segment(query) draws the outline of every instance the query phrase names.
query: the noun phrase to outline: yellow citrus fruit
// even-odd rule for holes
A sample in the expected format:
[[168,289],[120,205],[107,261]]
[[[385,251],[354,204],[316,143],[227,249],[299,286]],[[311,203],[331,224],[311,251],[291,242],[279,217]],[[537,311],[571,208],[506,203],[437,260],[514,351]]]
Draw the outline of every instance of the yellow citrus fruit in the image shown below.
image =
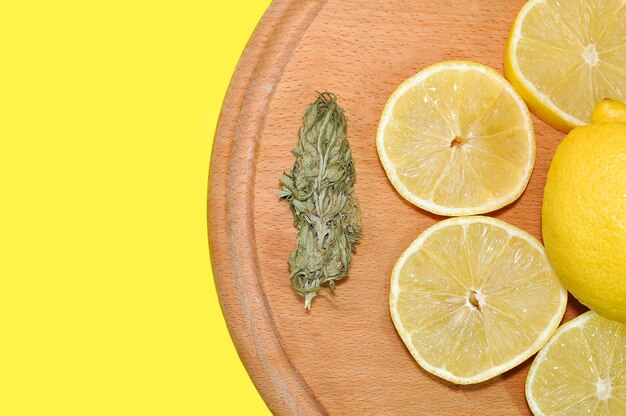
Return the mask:
[[468,384],[482,382],[515,367],[540,349],[554,332],[563,316],[567,300],[567,293],[552,270],[540,243],[527,233],[507,223],[490,217],[472,216],[446,219],[425,230],[401,256],[393,269],[390,290],[390,312],[397,331],[416,361],[426,370],[442,378],[458,384]]
[[591,111],[600,100],[608,98],[626,101],[626,10],[626,2],[622,0],[529,0],[520,11],[511,29],[505,56],[505,72],[508,79],[526,101],[533,112],[546,123],[563,132],[568,132],[572,127],[587,124],[590,120]]
[[592,311],[588,311],[577,318],[563,325],[537,355],[529,371],[526,382],[526,395],[528,403],[535,416],[568,415],[588,415],[619,416],[626,415],[626,325],[603,318]]
[[401,195],[417,206],[439,215],[472,215],[496,210],[518,198],[525,188],[532,172],[535,156],[535,139],[530,115],[523,101],[503,77],[488,67],[477,63],[461,61],[446,61],[428,67],[402,83],[390,97],[382,113],[377,134],[377,148],[381,162],[391,182]]
[[548,172],[544,193],[542,212],[543,239],[550,262],[565,286],[578,300],[604,317],[626,323],[626,111],[621,121],[617,121],[622,103],[604,101],[594,115],[594,123],[573,129],[557,148]]
[[626,122],[626,104],[610,99],[604,99],[595,107],[591,115],[591,122],[594,123],[621,122]]

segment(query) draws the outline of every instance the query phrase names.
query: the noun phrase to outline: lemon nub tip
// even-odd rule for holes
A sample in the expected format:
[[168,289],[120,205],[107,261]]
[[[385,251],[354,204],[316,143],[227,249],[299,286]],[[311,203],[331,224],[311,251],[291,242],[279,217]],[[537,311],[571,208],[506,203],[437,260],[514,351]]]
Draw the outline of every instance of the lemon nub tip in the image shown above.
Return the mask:
[[619,122],[626,123],[626,104],[610,98],[603,98],[595,107],[591,115],[591,123],[602,123]]

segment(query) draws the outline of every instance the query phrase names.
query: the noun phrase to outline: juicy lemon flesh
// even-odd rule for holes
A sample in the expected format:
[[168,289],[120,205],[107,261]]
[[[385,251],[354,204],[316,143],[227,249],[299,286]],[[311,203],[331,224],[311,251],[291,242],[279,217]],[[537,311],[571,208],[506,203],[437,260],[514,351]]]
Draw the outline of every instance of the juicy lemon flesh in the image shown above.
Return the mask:
[[571,126],[589,123],[591,113],[596,104],[604,98],[626,101],[626,6],[626,2],[619,0],[575,0],[571,1],[535,0],[527,4],[523,21],[516,21],[514,28],[519,25],[517,36],[513,36],[515,55],[507,58],[515,60],[522,77],[538,91],[529,94],[539,95],[539,101],[547,101],[568,119],[564,121]]
[[526,389],[527,398],[534,415],[626,415],[626,326],[603,318],[590,311],[561,327],[551,340],[538,355],[529,372]]
[[382,130],[384,153],[383,163],[390,177],[402,195],[417,205],[434,213],[445,215],[466,215],[487,212],[504,206],[519,196],[528,182],[534,161],[535,148],[533,131],[527,109],[511,87],[494,71],[477,64],[466,66],[455,66],[439,71],[412,85],[398,95]]
[[419,243],[420,236],[399,261],[393,273],[391,300],[392,316],[402,338],[418,362],[427,370],[447,380],[461,384],[481,382],[515,366],[537,351],[554,331],[563,316],[566,300],[566,293],[553,272],[538,242],[531,242],[532,237],[500,221],[479,216],[445,220],[437,225],[437,229]]

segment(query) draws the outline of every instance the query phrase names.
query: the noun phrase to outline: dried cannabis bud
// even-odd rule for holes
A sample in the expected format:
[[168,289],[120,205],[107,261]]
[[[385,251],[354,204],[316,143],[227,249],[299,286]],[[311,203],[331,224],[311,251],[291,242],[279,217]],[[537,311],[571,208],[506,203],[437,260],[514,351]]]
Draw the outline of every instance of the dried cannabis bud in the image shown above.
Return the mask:
[[297,157],[290,174],[284,174],[280,180],[281,188],[277,195],[290,203],[294,218],[294,225],[298,228],[296,249],[289,256],[290,279],[296,291],[305,298],[305,308],[310,309],[312,300],[321,288],[331,292],[335,289],[335,282],[347,275],[354,245],[361,235],[361,220],[357,200],[354,194],[355,170],[350,147],[346,137],[347,123],[342,108],[336,104],[336,95],[320,92],[318,99],[306,109],[303,119],[303,125],[299,131],[299,142],[292,152]]

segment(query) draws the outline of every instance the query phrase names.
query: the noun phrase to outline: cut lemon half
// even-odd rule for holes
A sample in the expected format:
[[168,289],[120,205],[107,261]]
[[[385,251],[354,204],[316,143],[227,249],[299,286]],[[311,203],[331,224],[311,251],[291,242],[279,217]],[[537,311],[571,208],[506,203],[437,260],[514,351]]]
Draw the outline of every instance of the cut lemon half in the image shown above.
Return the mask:
[[538,354],[529,371],[526,383],[526,397],[532,412],[537,416],[564,415],[626,415],[626,325],[603,318],[591,310],[560,327],[554,336]]
[[482,382],[515,367],[540,349],[558,327],[564,313],[567,300],[567,293],[552,270],[541,244],[529,234],[500,220],[477,216],[453,218],[442,221],[424,231],[401,256],[393,269],[390,290],[390,312],[397,331],[416,361],[426,370],[442,378],[457,384],[468,384]]
[[512,27],[505,55],[505,72],[507,77],[539,118],[556,129],[567,132],[573,127],[589,123],[592,110],[598,102],[605,98],[626,102],[626,11],[626,0],[581,0],[571,1],[549,0],[529,0],[520,11]]
[[436,214],[453,216],[478,214],[493,211],[517,199],[526,187],[533,168],[535,156],[535,143],[532,122],[526,105],[504,78],[492,69],[477,63],[461,61],[448,61],[430,66],[401,84],[388,100],[381,117],[377,134],[377,148],[381,162],[391,182],[400,194],[415,205]]

